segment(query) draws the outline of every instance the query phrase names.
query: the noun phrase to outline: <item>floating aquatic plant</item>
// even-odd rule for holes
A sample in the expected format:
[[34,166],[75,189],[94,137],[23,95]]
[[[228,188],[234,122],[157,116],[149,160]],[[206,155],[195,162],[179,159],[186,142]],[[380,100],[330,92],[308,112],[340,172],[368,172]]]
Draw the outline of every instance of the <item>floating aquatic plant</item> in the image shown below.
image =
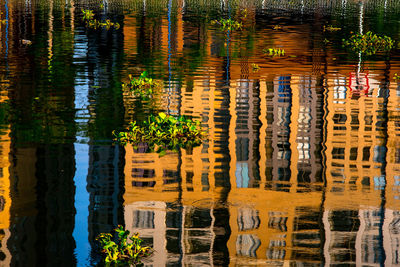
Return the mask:
[[139,234],[136,233],[129,237],[131,231],[125,230],[120,224],[115,230],[116,236],[109,233],[102,233],[97,236],[96,240],[101,244],[102,252],[105,256],[104,261],[108,264],[112,263],[116,266],[122,265],[127,266],[136,265],[140,263],[142,258],[149,256],[152,252],[152,248],[147,246],[142,246],[143,240],[139,238]]
[[136,121],[132,122],[125,131],[117,132],[113,131],[114,140],[123,145],[130,143],[136,148],[140,143],[147,143],[151,151],[157,152],[161,156],[165,154],[166,150],[171,150],[176,151],[180,148],[188,148],[200,145],[204,136],[204,132],[203,132],[199,121],[194,121],[183,116],[176,118],[161,112],[157,116],[151,115],[144,121],[142,126],[138,125]]
[[276,48],[267,48],[269,49],[265,49],[262,51],[270,56],[283,56],[285,55],[285,51],[284,49]]
[[323,29],[324,33],[325,31],[332,32],[339,31],[342,29],[339,27],[334,27],[331,25],[325,26],[324,24]]
[[230,19],[223,19],[223,18],[221,19],[212,21],[212,24],[215,24],[220,25],[221,30],[224,31],[230,31],[237,30],[241,29],[243,25],[242,22]]
[[20,43],[27,46],[32,45],[32,41],[31,40],[23,39],[19,42],[22,42]]
[[139,77],[134,77],[131,75],[129,75],[129,82],[127,83],[122,83],[122,87],[124,90],[128,90],[133,94],[138,97],[146,98],[150,98],[157,89],[161,88],[162,84],[158,81],[151,78],[147,77],[148,73],[145,71],[141,73]]
[[81,10],[83,14],[83,18],[81,18],[85,21],[91,20],[94,19],[94,15],[93,10],[89,10],[81,9]]
[[367,55],[372,55],[378,52],[387,52],[392,49],[394,45],[394,41],[390,37],[386,36],[379,36],[375,34],[370,31],[366,32],[368,33],[362,34],[355,34],[351,36],[348,40],[343,39],[343,46],[347,47],[356,52],[364,53]]
[[260,71],[259,70],[260,68],[258,64],[254,63],[251,64],[252,70],[254,72]]
[[112,27],[116,28],[114,29],[118,29],[120,28],[120,24],[116,22],[112,22],[112,21],[108,19],[104,21],[100,21],[94,18],[94,15],[93,10],[88,10],[82,9],[83,16],[82,20],[86,22],[86,26],[89,28],[93,28],[95,29],[100,28],[104,28],[108,30]]

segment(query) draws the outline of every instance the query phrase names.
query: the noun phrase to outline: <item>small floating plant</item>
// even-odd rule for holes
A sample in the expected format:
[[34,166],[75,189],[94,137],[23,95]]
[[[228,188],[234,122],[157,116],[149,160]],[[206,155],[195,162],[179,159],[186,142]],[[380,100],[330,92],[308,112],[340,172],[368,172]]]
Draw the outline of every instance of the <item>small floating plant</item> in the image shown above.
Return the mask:
[[156,90],[161,88],[162,84],[158,81],[148,77],[148,75],[147,71],[145,71],[141,73],[139,77],[134,77],[131,75],[129,75],[129,82],[125,83],[122,83],[122,88],[123,90],[127,90],[137,97],[148,98],[150,98]]
[[189,148],[197,146],[201,144],[205,134],[201,128],[200,121],[189,119],[181,115],[177,118],[160,112],[157,116],[151,115],[144,121],[142,126],[138,125],[136,121],[130,123],[128,127],[125,131],[117,132],[113,131],[114,140],[120,144],[125,145],[128,143],[132,144],[135,149],[137,148],[139,144],[147,144],[151,151],[158,153],[162,156],[166,153],[166,150],[178,151],[181,148]]
[[[0,19],[0,25],[5,25],[6,24],[8,20],[6,19]],[[3,13],[4,12],[0,11],[0,15],[3,15]]]
[[89,28],[97,29],[100,28],[104,28],[108,30],[112,27],[116,28],[114,29],[118,29],[120,28],[120,24],[116,22],[112,22],[112,21],[108,19],[104,21],[100,21],[94,18],[94,15],[93,10],[88,10],[82,9],[83,16],[82,20],[86,22],[86,26]]
[[251,64],[252,70],[254,72],[258,72],[260,68],[258,64],[254,63]]
[[325,26],[324,24],[323,29],[324,32],[328,31],[329,32],[334,32],[339,31],[342,29],[339,27],[335,27],[331,25]]
[[277,56],[283,56],[285,55],[285,51],[284,49],[276,48],[268,48],[267,50],[267,48],[262,51],[272,57]]
[[109,233],[102,233],[97,236],[96,240],[100,243],[102,250],[101,252],[104,254],[104,260],[106,264],[114,264],[114,266],[136,266],[141,263],[142,258],[149,256],[152,252],[152,248],[147,246],[142,246],[143,239],[139,238],[138,232],[129,237],[131,231],[125,230],[120,224],[114,231],[116,235],[113,235]]
[[343,46],[347,47],[356,52],[364,53],[367,55],[372,55],[378,52],[388,52],[392,49],[394,45],[394,41],[390,37],[386,36],[379,36],[375,34],[370,31],[366,32],[368,33],[362,34],[354,34],[347,40],[343,39]]
[[214,20],[210,23],[219,25],[221,30],[224,31],[230,31],[242,29],[243,25],[242,22],[230,19],[223,19],[223,18],[218,20]]

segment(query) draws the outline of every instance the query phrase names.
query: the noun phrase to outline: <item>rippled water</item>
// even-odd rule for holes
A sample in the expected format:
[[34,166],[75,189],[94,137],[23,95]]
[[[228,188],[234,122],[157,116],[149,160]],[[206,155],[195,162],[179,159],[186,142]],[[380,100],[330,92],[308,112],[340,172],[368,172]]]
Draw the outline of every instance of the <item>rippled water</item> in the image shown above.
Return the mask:
[[[400,264],[400,138],[400,85],[394,78],[400,71],[400,53],[398,46],[388,55],[367,56],[357,54],[342,48],[342,38],[348,38],[352,32],[376,32],[400,41],[400,4],[395,1],[188,1],[140,1],[0,0],[0,29],[0,188],[0,262],[5,266],[92,266],[100,263],[95,237],[102,232],[109,232],[119,224],[139,233],[155,250],[154,256],[145,260],[145,265],[223,266],[227,265],[288,266],[347,265],[389,266]],[[198,118],[209,133],[205,142],[191,151],[169,152],[165,157],[113,145],[111,131],[125,127],[132,119],[141,119],[158,111]],[[163,88],[155,104],[139,101],[122,93],[121,82],[127,81],[129,74],[138,75],[146,69],[153,78],[163,81]],[[80,8],[92,8],[99,18],[120,22],[121,29],[85,29]],[[242,31],[222,32],[212,21],[221,17],[237,19],[245,16]],[[270,47],[285,49],[285,55],[272,57],[262,51]],[[336,32],[322,31],[329,24],[342,29]],[[260,70],[253,69],[252,64],[259,64]]]

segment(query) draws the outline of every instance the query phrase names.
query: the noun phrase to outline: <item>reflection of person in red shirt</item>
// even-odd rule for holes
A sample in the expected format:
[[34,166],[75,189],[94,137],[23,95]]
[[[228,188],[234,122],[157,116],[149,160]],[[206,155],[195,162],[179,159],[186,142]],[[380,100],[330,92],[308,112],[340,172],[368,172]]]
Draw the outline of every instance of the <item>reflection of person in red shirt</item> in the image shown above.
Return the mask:
[[367,97],[369,94],[369,88],[370,90],[369,82],[368,73],[351,73],[353,72],[349,73],[349,85],[350,91],[351,93],[360,94],[361,94],[362,91]]

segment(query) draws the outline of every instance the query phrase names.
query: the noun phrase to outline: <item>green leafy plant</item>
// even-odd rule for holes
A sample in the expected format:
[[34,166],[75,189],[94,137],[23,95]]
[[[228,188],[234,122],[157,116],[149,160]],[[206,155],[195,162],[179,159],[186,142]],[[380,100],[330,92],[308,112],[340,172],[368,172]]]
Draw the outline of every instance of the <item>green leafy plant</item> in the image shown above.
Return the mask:
[[395,73],[393,78],[395,81],[399,81],[400,80],[400,76],[396,73]]
[[227,19],[221,19],[212,21],[212,24],[216,24],[219,25],[221,30],[224,31],[230,31],[237,30],[241,29],[243,25],[242,22],[236,21],[237,20]]
[[133,94],[138,97],[146,98],[150,98],[156,90],[161,88],[162,84],[158,81],[151,78],[147,77],[147,71],[143,71],[140,76],[136,78],[131,75],[129,75],[129,82],[125,83],[122,83],[122,86],[123,90],[127,90]]
[[83,14],[83,18],[81,18],[85,21],[91,20],[94,19],[94,15],[93,10],[89,10],[81,9],[81,10]]
[[379,36],[375,34],[370,31],[366,32],[368,33],[362,34],[355,34],[351,36],[348,40],[343,39],[343,46],[347,47],[356,52],[364,53],[367,55],[372,55],[378,52],[387,52],[392,49],[394,45],[394,41],[390,37],[386,36]]
[[267,48],[269,49],[265,49],[262,51],[270,56],[274,57],[275,56],[283,56],[285,55],[285,51],[284,49],[276,48]]
[[115,230],[116,236],[109,233],[102,233],[97,236],[96,240],[101,244],[102,252],[105,256],[104,260],[106,264],[113,263],[115,267],[122,264],[127,265],[136,265],[140,263],[142,258],[149,256],[152,252],[151,247],[140,245],[144,241],[139,238],[139,234],[136,233],[129,237],[130,231],[124,229],[120,224]]
[[129,143],[133,144],[134,148],[137,148],[139,144],[145,143],[149,146],[150,150],[159,153],[162,157],[166,152],[166,150],[171,150],[176,151],[180,148],[188,148],[200,145],[205,134],[202,130],[199,121],[194,121],[183,116],[177,118],[160,112],[157,116],[151,115],[143,122],[143,126],[139,126],[136,121],[132,122],[125,131],[117,132],[113,131],[114,140],[123,145]]
[[114,29],[118,29],[120,28],[120,24],[116,22],[113,22],[108,19],[104,21],[100,21],[94,18],[94,15],[93,10],[89,10],[81,9],[81,10],[83,14],[83,18],[81,19],[86,22],[86,26],[89,28],[97,29],[98,28],[104,28],[108,30],[112,27],[116,28]]

